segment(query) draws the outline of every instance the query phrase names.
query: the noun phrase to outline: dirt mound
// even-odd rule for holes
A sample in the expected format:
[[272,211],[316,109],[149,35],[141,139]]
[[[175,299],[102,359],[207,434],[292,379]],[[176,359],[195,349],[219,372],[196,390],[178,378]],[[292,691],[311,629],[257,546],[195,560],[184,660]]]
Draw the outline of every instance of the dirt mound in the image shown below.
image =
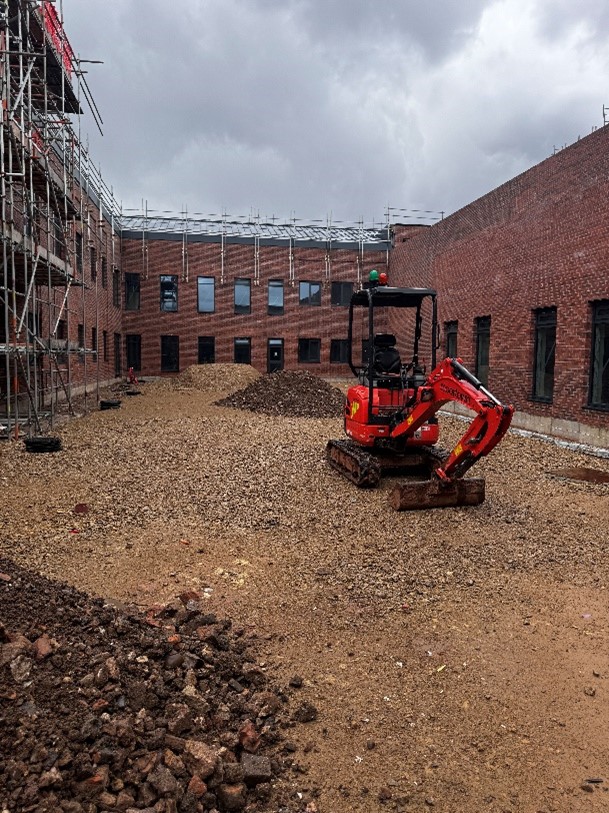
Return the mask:
[[177,376],[158,380],[154,385],[172,389],[192,389],[203,392],[226,392],[230,393],[243,388],[261,376],[256,369],[246,364],[205,364],[190,366]]
[[0,807],[14,812],[34,810],[40,813],[62,810],[76,813],[143,808],[157,812],[260,809],[277,809],[279,802],[271,785],[282,768],[277,758],[270,759],[286,695],[266,689],[264,672],[252,662],[251,637],[204,610],[196,592],[185,593],[173,604],[157,607],[145,614],[125,612],[59,582],[52,582],[0,557]]
[[231,407],[276,416],[324,418],[341,417],[344,406],[344,396],[342,392],[322,379],[304,371],[282,371],[261,376],[245,388],[217,402],[218,405]]

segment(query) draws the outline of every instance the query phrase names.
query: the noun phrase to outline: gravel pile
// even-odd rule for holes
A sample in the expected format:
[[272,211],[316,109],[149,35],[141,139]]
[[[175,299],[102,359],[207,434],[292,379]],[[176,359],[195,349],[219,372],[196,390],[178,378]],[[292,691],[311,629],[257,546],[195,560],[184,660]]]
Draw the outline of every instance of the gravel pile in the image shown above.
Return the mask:
[[282,371],[259,377],[245,388],[217,402],[218,405],[236,408],[273,416],[320,418],[341,417],[344,406],[344,396],[342,392],[322,379],[305,371]]
[[243,388],[258,379],[260,375],[256,369],[246,364],[207,364],[203,365],[192,365],[176,376],[159,379],[154,382],[153,388],[176,390],[186,389],[204,392],[225,392],[230,393]]
[[152,608],[145,614],[125,611],[91,598],[62,583],[50,581],[0,558],[0,808],[11,813],[23,811],[81,813],[115,810],[163,813],[265,809],[273,793],[271,782],[280,770],[280,764],[271,754],[286,697],[280,692],[268,691],[263,670],[252,662],[251,640],[243,631],[203,610],[198,594],[188,591],[172,604]]

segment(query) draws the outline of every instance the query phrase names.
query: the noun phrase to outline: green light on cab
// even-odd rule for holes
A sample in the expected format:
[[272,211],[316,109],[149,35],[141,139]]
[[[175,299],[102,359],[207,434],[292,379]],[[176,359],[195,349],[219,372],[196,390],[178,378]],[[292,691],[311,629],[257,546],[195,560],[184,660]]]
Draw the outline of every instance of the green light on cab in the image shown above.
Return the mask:
[[379,275],[377,270],[371,270],[369,274],[369,281],[371,282],[378,281],[379,279]]

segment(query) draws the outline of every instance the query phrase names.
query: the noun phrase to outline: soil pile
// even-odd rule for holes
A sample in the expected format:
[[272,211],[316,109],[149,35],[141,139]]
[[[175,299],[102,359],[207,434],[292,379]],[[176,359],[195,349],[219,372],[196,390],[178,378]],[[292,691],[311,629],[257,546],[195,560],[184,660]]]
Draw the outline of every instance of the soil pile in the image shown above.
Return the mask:
[[344,395],[339,389],[306,371],[281,371],[259,377],[245,388],[217,402],[218,405],[231,407],[274,416],[320,418],[332,418],[341,416],[344,408]]
[[147,614],[125,611],[91,598],[65,584],[52,582],[0,557],[0,808],[12,811],[95,813],[99,811],[144,809],[156,813],[249,810],[278,809],[271,784],[282,766],[271,754],[286,696],[267,689],[264,671],[252,662],[251,639],[241,630],[205,611],[196,592],[185,592],[175,603],[150,609]]

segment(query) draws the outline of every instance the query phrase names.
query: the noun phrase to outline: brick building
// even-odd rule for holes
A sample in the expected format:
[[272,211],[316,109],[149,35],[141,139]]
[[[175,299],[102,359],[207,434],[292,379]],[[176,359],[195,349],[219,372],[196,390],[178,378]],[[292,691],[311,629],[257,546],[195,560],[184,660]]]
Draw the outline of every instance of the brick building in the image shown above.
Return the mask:
[[[389,268],[391,284],[437,288],[445,353],[459,356],[501,399],[515,404],[517,425],[609,447],[609,240],[608,227],[609,128],[602,128],[432,226],[389,225],[385,228],[294,223],[283,224],[177,217],[124,216],[70,121],[79,114],[83,77],[52,2],[9,0],[0,5],[0,88],[2,96],[0,175],[2,210],[0,273],[0,431],[17,432],[22,423],[44,431],[58,402],[80,391],[97,398],[100,388],[131,366],[145,375],[171,375],[195,362],[249,362],[261,371],[284,368],[310,370],[325,376],[346,376],[347,300],[372,268]],[[409,329],[396,316],[388,328],[403,340]]]
[[389,263],[394,284],[427,285],[437,288],[445,353],[460,356],[499,398],[516,405],[515,425],[609,447],[609,127],[601,128],[432,226],[415,234],[398,232]]
[[373,267],[387,268],[389,243],[386,229],[309,225],[287,225],[188,220],[188,231],[176,231],[179,221],[156,218],[144,224],[140,218],[123,219],[122,244],[122,267],[125,287],[123,325],[127,366],[148,375],[174,373],[192,364],[209,362],[250,363],[262,372],[283,369],[307,369],[323,375],[349,375],[346,352],[347,310],[351,294]]

